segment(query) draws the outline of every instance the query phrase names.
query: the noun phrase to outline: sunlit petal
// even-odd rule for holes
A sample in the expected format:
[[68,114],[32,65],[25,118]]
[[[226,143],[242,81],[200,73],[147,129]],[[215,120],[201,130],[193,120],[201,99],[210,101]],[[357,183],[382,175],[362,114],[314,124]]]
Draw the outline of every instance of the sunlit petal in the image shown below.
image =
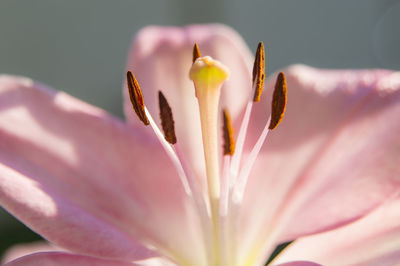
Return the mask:
[[[5,76],[0,79],[0,142],[1,146],[0,153],[0,202],[6,209],[48,240],[60,246],[80,253],[103,257],[136,259],[148,256],[152,253],[142,245],[154,245],[164,252],[173,253],[177,250],[188,257],[197,256],[206,257],[202,254],[201,233],[193,220],[196,216],[188,201],[174,168],[156,140],[141,135],[104,112],[62,93],[57,93],[28,79]],[[157,167],[149,167],[153,162],[157,162]]]
[[335,230],[298,239],[286,249],[282,253],[276,260],[282,262],[298,259],[305,259],[319,262],[324,265],[394,265],[400,261],[400,253],[399,249],[400,245],[400,197],[390,200],[367,216],[347,226]]
[[[250,176],[250,181],[242,208],[242,218],[243,238],[248,238],[249,243],[272,234],[281,242],[295,239],[299,236],[329,229],[346,224],[366,214],[400,189],[400,166],[399,161],[400,139],[400,124],[398,120],[400,113],[400,74],[395,72],[380,70],[351,71],[319,70],[304,66],[293,66],[286,71],[288,80],[288,103],[285,118],[279,127],[271,133]],[[265,119],[265,106],[256,106],[251,134],[257,136],[257,132]],[[269,81],[266,88],[270,88],[273,84]],[[264,235],[260,237],[260,230],[264,231]],[[282,230],[278,237],[277,230]],[[271,100],[265,99],[266,104]]]
[[160,266],[174,266],[170,263],[157,258],[134,262],[125,262],[114,260],[108,260],[85,256],[67,253],[59,252],[42,252],[25,256],[5,264],[5,266],[55,266],[53,265],[62,266],[68,266],[72,265],[77,266],[85,266],[89,265],[94,266]]

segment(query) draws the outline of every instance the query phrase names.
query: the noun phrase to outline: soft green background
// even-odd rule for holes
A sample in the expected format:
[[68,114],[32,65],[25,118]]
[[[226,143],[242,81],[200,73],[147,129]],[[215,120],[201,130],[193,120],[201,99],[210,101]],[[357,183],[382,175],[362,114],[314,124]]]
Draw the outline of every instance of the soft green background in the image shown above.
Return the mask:
[[[239,31],[253,51],[259,40],[263,40],[267,49],[268,69],[272,71],[294,63],[302,63],[325,68],[385,68],[400,69],[400,1],[392,0],[203,0],[199,1],[179,0],[112,0],[0,0],[0,72],[28,76],[60,90],[64,90],[77,97],[106,109],[118,116],[122,116],[120,91],[126,53],[133,35],[138,29],[149,24],[180,25],[191,23],[220,22],[228,24]],[[7,247],[16,242],[31,241],[36,236],[0,209],[0,254]]]

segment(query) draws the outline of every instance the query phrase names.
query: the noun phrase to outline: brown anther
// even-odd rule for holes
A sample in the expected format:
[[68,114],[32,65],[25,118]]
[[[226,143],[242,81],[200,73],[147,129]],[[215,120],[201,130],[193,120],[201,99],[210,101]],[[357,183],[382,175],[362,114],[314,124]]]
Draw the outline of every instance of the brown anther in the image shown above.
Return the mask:
[[271,130],[275,129],[282,120],[285,112],[287,100],[287,85],[285,76],[283,72],[280,72],[278,75],[273,95],[272,104],[271,117],[271,121],[269,127],[270,131]]
[[161,91],[160,90],[158,94],[159,98],[159,101],[160,117],[165,139],[171,144],[175,144],[177,141],[175,133],[173,115],[172,116],[172,111],[165,97]]
[[127,73],[127,82],[130,99],[134,110],[139,118],[145,125],[149,125],[149,121],[145,113],[145,109],[144,102],[141,90],[139,85],[136,79],[130,70]]
[[193,49],[193,56],[192,63],[194,63],[195,62],[197,58],[201,57],[200,49],[199,48],[197,44],[198,43],[195,43]]
[[233,137],[234,133],[233,127],[231,121],[228,111],[225,108],[223,111],[223,130],[224,146],[223,144],[224,150],[224,155],[231,155],[231,157],[234,153],[235,147],[235,142]]
[[253,75],[252,79],[253,83],[253,87],[255,90],[253,100],[253,102],[257,102],[260,101],[260,97],[263,90],[264,85],[265,73],[265,51],[264,47],[263,42],[259,42],[257,49],[254,63],[253,68]]

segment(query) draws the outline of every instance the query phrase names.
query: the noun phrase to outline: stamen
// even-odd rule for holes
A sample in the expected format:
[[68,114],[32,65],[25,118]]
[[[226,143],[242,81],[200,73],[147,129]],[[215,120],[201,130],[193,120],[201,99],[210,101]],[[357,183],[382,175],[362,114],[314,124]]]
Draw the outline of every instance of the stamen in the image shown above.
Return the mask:
[[285,76],[283,72],[279,72],[276,83],[272,101],[271,120],[269,127],[270,131],[271,130],[275,129],[280,122],[281,122],[285,112],[287,100],[287,87],[286,80]]
[[254,102],[258,102],[260,99],[264,84],[265,74],[265,51],[264,47],[263,42],[260,42],[257,48],[255,59],[253,67],[253,82],[252,87],[254,91],[254,95],[252,100],[247,103],[244,115],[239,131],[236,144],[236,151],[232,158],[231,169],[231,177],[232,181],[231,183],[232,187],[236,182],[236,179],[238,175],[239,167],[240,166],[242,153],[246,137],[246,135]]
[[235,147],[235,142],[233,136],[234,132],[229,113],[225,108],[223,111],[223,128],[224,148],[224,155],[231,155],[231,157],[234,153]]
[[160,116],[162,127],[164,134],[165,140],[166,140],[171,144],[175,144],[177,141],[175,133],[173,115],[172,116],[172,111],[165,97],[161,91],[159,91],[158,96],[159,96],[159,100]]
[[259,42],[257,49],[254,63],[253,68],[253,86],[255,90],[254,95],[253,101],[256,102],[260,101],[260,97],[263,90],[264,85],[265,73],[265,51],[264,47],[263,42]]
[[273,96],[272,105],[272,111],[267,123],[259,138],[251,151],[240,172],[237,181],[235,182],[232,194],[232,201],[235,203],[240,203],[242,199],[250,172],[255,162],[263,144],[269,132],[277,126],[281,121],[284,115],[287,99],[287,92],[286,79],[284,74],[281,72],[279,72]]
[[197,58],[201,57],[201,53],[199,48],[197,44],[198,43],[195,43],[193,49],[193,56],[192,63],[194,63],[195,62]]
[[154,121],[151,115],[148,111],[144,104],[144,102],[140,87],[137,81],[131,71],[128,71],[127,74],[128,87],[131,101],[134,108],[141,121],[146,125],[150,125],[154,131],[155,134],[172,161],[178,173],[185,191],[188,196],[192,197],[192,192],[190,187],[188,183],[188,179],[181,163],[176,153],[163,136],[160,130]]
[[149,121],[146,115],[144,102],[141,90],[139,85],[136,79],[130,70],[127,73],[127,81],[129,94],[132,105],[136,113],[139,118],[145,125],[149,125]]

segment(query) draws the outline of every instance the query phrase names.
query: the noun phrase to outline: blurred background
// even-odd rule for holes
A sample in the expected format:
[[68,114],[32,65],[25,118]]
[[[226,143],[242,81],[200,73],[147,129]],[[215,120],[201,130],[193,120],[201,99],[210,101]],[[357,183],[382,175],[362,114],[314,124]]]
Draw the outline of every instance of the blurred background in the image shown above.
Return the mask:
[[[6,73],[27,76],[101,107],[122,118],[121,87],[126,54],[132,37],[141,27],[152,24],[167,25],[183,25],[193,23],[222,22],[238,30],[253,51],[260,40],[264,41],[267,50],[268,68],[270,72],[294,63],[301,63],[323,68],[386,68],[400,70],[400,0],[394,0],[204,0],[198,1],[180,0],[36,0],[0,0],[0,73]],[[33,241],[40,238],[0,208],[0,255],[8,247],[19,242]]]

